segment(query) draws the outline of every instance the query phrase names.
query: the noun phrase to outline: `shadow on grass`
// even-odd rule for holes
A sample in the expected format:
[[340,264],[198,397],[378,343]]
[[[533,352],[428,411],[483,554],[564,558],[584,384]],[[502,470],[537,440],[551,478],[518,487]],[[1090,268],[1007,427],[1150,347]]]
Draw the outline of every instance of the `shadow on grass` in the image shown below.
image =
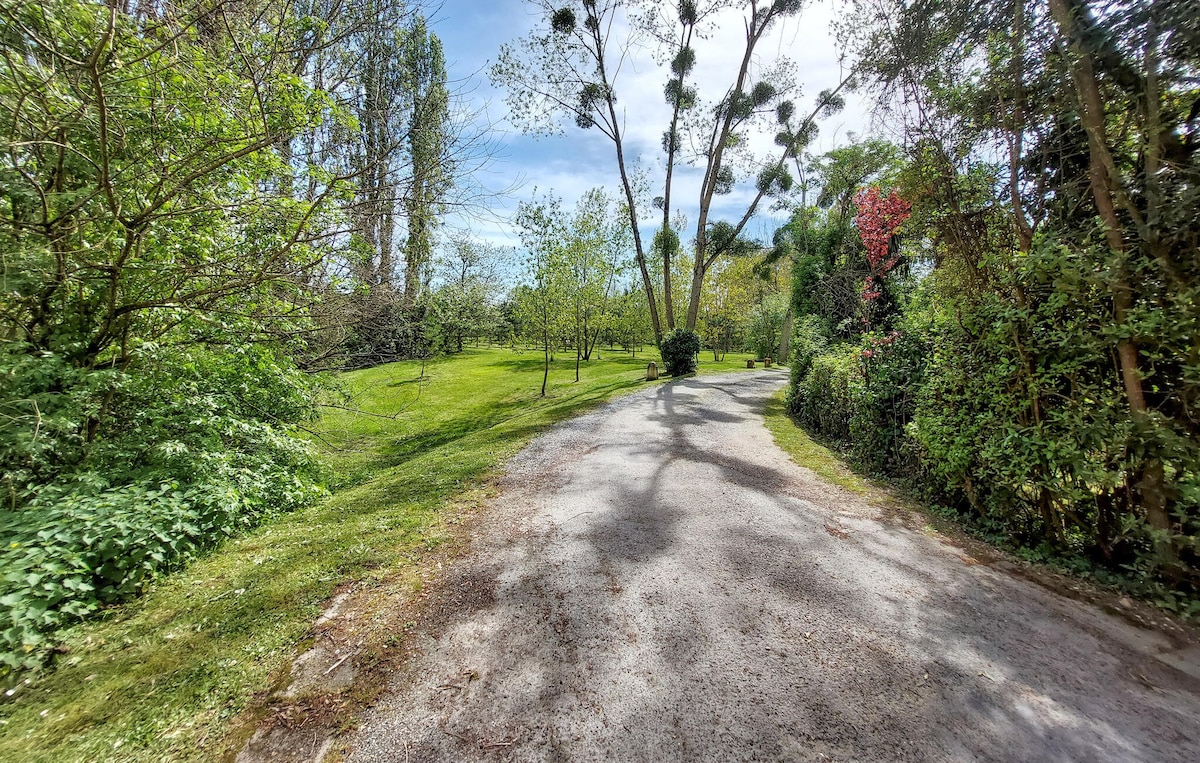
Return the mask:
[[[521,371],[541,371],[544,366],[544,358],[539,354],[524,358],[498,360],[491,362],[490,366]],[[643,367],[647,363],[655,359],[632,358],[624,356],[614,356],[609,355],[594,361],[608,365],[629,366],[630,369]],[[558,356],[551,360],[551,372],[560,372],[569,368],[573,369],[575,360],[573,356]],[[587,370],[593,361],[583,360],[581,364],[581,370]]]
[[[616,381],[600,387],[587,387],[573,394],[563,395],[561,388],[547,397],[533,396],[500,403],[492,402],[484,409],[473,409],[439,424],[435,430],[402,439],[383,446],[379,450],[380,466],[385,469],[403,464],[411,459],[450,445],[483,431],[494,429],[517,418],[544,413],[550,424],[567,418],[623,389],[631,388],[643,383],[640,379]],[[519,439],[546,426],[534,423],[530,428],[504,428],[501,439]]]

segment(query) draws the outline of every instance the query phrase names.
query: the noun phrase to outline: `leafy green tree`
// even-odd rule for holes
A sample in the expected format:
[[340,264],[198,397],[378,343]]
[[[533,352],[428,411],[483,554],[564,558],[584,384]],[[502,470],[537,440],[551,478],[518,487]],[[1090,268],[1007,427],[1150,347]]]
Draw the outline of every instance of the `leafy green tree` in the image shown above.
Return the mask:
[[411,175],[404,198],[407,233],[405,248],[405,302],[411,305],[416,300],[424,271],[432,260],[433,233],[445,203],[445,197],[454,176],[453,142],[450,129],[449,100],[444,54],[439,38],[428,31],[424,15],[417,15],[405,33],[402,51],[403,90],[408,114],[406,136]]
[[545,396],[552,353],[571,330],[571,290],[567,256],[564,251],[569,232],[563,221],[558,200],[552,199],[545,203],[523,202],[518,209],[517,217],[522,243],[526,252],[526,282],[516,293],[520,323],[528,338],[536,342],[543,352],[544,370],[541,395]]
[[367,0],[360,15],[354,14],[338,28],[345,36],[339,54],[314,61],[318,80],[326,77],[344,79],[353,90],[341,96],[357,117],[357,129],[344,136],[333,137],[335,141],[349,140],[349,163],[355,179],[355,197],[350,210],[359,249],[354,260],[355,274],[377,301],[389,301],[395,275],[394,253],[397,222],[397,201],[403,194],[402,183],[411,159],[405,146],[406,136],[404,121],[396,116],[406,113],[409,106],[404,57],[408,34],[404,22],[408,12],[404,3],[397,0]]
[[592,189],[582,197],[569,223],[566,253],[570,284],[570,296],[574,330],[573,342],[576,350],[576,381],[578,381],[580,361],[589,360],[600,333],[609,319],[610,304],[617,281],[622,272],[628,243],[628,227],[613,215],[613,202],[600,189]]
[[532,285],[532,308],[524,311],[525,316],[533,318],[533,325],[547,358],[547,368],[555,333],[562,335],[562,345],[570,344],[575,350],[575,377],[578,382],[581,362],[587,359],[608,319],[608,310],[620,270],[627,240],[628,227],[613,217],[611,202],[602,191],[595,189],[581,197],[574,214],[565,214],[557,198],[520,205],[517,218],[523,242],[530,254],[529,275]]
[[495,248],[460,235],[450,240],[447,254],[440,261],[442,284],[429,295],[426,320],[430,328],[428,333],[440,343],[441,349],[450,352],[462,352],[465,337],[491,336],[501,321],[497,297],[497,280],[494,267],[499,255]]
[[[944,497],[1021,542],[1054,554],[1078,554],[1175,603],[1200,591],[1195,539],[1200,532],[1200,433],[1193,415],[1200,393],[1195,373],[1200,272],[1195,252],[1200,164],[1197,160],[1195,67],[1200,56],[1194,10],[1187,2],[1024,0],[983,5],[948,0],[909,2],[861,0],[843,31],[881,102],[904,126],[907,165],[898,179],[913,208],[905,245],[932,270],[896,313],[898,336],[871,334],[853,351],[858,364],[816,364],[855,375],[849,432],[890,420],[902,423],[872,445],[896,454],[922,454],[921,469]],[[799,385],[818,395],[822,384]]]
[[746,330],[747,344],[759,358],[771,357],[779,346],[779,341],[782,333],[787,312],[787,295],[780,293],[774,293],[765,296],[760,302],[752,307],[746,318]]
[[[324,101],[289,71],[290,61],[256,31],[231,21],[232,36],[198,40],[191,15],[167,22],[159,32],[180,44],[165,47],[126,15],[88,3],[60,0],[45,12],[21,5],[0,6],[7,39],[0,106],[5,114],[0,241],[8,264],[0,312],[6,338],[28,348],[30,354],[54,353],[78,368],[124,367],[136,357],[133,341],[153,341],[199,315],[253,318],[272,309],[269,297],[321,254],[313,232],[339,187],[331,184],[317,199],[301,201],[270,191],[273,179],[292,172],[272,150],[282,136],[296,133],[326,114]],[[281,35],[294,20],[277,15],[274,30]],[[249,55],[257,63],[252,71],[243,71],[236,59]],[[222,77],[205,76],[209,67],[228,72]]]
[[322,126],[290,142],[286,147],[294,162],[305,161],[330,174],[349,176],[355,193],[343,206],[350,225],[349,245],[334,259],[309,273],[309,285],[326,293],[323,306],[316,311],[323,330],[314,334],[308,366],[362,367],[424,354],[430,347],[423,334],[425,307],[419,297],[430,282],[435,235],[442,215],[474,152],[487,152],[486,143],[464,133],[464,125],[452,122],[444,56],[440,40],[431,32],[423,15],[401,0],[371,0],[347,8],[329,23],[330,46],[296,64],[304,79],[328,89],[330,97],[356,118],[352,125]]
[[[346,125],[338,109],[295,73],[296,39],[312,50],[327,43],[288,3],[257,2],[251,15],[230,4],[188,4],[150,18],[83,0],[52,0],[40,5],[0,2],[0,136],[5,148],[0,165],[0,337],[0,483],[4,496],[0,526],[10,543],[0,569],[6,615],[0,638],[4,664],[24,668],[44,655],[48,631],[134,593],[148,576],[272,512],[294,508],[318,492],[305,445],[290,435],[313,411],[314,382],[296,371],[286,352],[290,334],[303,329],[308,299],[299,286],[308,270],[328,254],[324,230],[338,227],[336,203],[345,186],[338,177],[308,178],[279,147],[318,124]],[[292,191],[312,179],[313,193],[297,199]]]
[[[765,264],[757,253],[735,258],[729,258],[717,264],[706,283],[698,326],[701,339],[714,352],[714,360],[719,360],[730,350],[749,349],[758,352],[757,342],[746,338],[749,319],[764,301],[785,291],[786,287],[776,282],[775,270],[783,270],[784,262]],[[759,357],[772,356],[775,350],[771,349]]]
[[[807,159],[801,168],[807,184],[818,189],[814,205],[807,206],[807,192],[787,224],[776,231],[771,249],[764,260],[768,264],[790,260],[794,279],[792,297],[780,336],[779,357],[785,360],[790,340],[791,315],[817,315],[835,336],[846,339],[861,333],[862,294],[864,281],[871,271],[858,234],[854,229],[855,197],[859,190],[870,184],[888,185],[896,182],[899,163],[896,146],[881,140],[868,139]],[[896,298],[892,284],[885,284],[875,312],[877,319],[895,313]]]
[[653,340],[653,332],[650,324],[648,307],[643,295],[638,292],[636,286],[626,286],[617,293],[610,304],[609,317],[603,330],[611,345],[619,344],[634,357],[645,343]]

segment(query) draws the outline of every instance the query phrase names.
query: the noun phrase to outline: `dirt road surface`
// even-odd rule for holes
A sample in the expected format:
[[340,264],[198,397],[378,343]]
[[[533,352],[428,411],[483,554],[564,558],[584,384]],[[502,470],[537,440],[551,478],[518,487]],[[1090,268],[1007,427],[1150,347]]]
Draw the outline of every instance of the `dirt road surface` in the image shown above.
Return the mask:
[[762,406],[785,382],[785,372],[771,371],[676,381],[620,400],[541,436],[510,465],[504,488],[461,568],[452,572],[453,598],[417,639],[419,653],[349,741],[351,763],[415,761],[691,761],[792,760],[1200,761],[1200,681],[1195,648],[1068,598],[977,559],[914,522],[900,520],[790,462],[762,425]]

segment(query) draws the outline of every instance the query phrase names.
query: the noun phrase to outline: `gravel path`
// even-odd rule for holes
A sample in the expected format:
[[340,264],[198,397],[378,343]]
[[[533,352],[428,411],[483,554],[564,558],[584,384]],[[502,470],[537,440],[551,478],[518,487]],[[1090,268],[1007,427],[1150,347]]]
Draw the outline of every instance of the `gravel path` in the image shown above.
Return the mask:
[[1196,656],[1163,637],[985,564],[919,528],[910,529],[788,460],[762,425],[761,407],[785,381],[785,372],[771,371],[677,381],[618,401],[541,436],[510,464],[504,487],[469,558],[452,575],[456,595],[418,638],[419,653],[350,741],[350,763],[386,761],[915,760],[1088,761],[1200,761],[1200,682]]

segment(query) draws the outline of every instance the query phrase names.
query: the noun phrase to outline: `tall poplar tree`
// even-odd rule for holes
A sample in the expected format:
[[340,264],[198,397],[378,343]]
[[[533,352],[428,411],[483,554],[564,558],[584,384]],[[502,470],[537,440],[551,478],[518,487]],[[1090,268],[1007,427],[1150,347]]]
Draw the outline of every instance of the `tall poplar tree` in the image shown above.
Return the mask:
[[432,258],[434,233],[453,174],[449,127],[449,96],[444,55],[440,39],[428,31],[424,16],[418,14],[405,32],[401,63],[407,114],[406,145],[411,175],[403,200],[407,229],[404,251],[405,261],[404,299],[407,306],[415,303]]

